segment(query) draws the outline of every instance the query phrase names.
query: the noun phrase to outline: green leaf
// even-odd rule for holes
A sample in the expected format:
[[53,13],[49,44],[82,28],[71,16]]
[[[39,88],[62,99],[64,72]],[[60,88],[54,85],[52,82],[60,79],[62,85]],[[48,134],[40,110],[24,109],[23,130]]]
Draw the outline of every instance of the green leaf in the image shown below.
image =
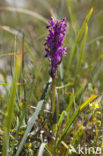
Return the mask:
[[63,111],[60,116],[59,120],[57,124],[57,129],[56,138],[56,140],[58,136],[58,132],[62,123],[63,120],[67,113],[66,111]]
[[88,29],[88,25],[86,24],[84,36],[82,41],[81,46],[79,58],[77,69],[78,71],[80,69],[83,55],[86,41]]
[[63,132],[62,132],[61,136],[56,145],[56,147],[57,149],[59,145],[62,140],[67,133],[71,125],[78,115],[79,113],[79,109],[72,115],[71,120],[68,120],[67,124],[65,125],[67,125]]
[[73,140],[69,143],[73,145],[73,147],[77,148],[76,147],[78,146],[79,142],[80,139],[83,134],[84,130],[83,131],[83,126],[81,125],[80,127],[74,135]]
[[72,145],[76,150],[76,146],[77,147],[82,136],[84,132],[82,124],[80,127],[75,134],[74,133],[73,139],[70,143],[68,148],[66,152],[66,156],[68,156],[69,148],[70,150],[70,145]]
[[60,138],[56,144],[56,148],[58,148],[59,145],[64,137],[64,135],[65,137],[70,127],[76,118],[87,105],[95,99],[98,95],[96,94],[92,96],[81,105],[75,112],[72,116],[70,120],[67,121],[66,125],[67,125],[63,132],[62,133]]
[[66,111],[63,111],[60,116],[59,120],[57,124],[58,129],[59,129],[63,120],[67,113]]
[[16,156],[20,156],[19,155],[23,147],[24,143],[25,143],[29,133],[31,130],[34,124],[35,120],[36,120],[39,113],[43,104],[45,98],[48,88],[51,83],[51,79],[50,77],[49,81],[46,86],[44,90],[43,95],[42,95],[40,100],[37,105],[35,112],[34,112],[28,125],[23,137],[18,148],[17,153],[16,151]]
[[31,130],[34,124],[35,120],[36,120],[39,113],[43,104],[44,100],[40,100],[38,103],[35,111],[31,118],[31,119],[28,125],[24,135],[21,141],[17,151],[16,154],[16,156],[19,156],[20,153],[27,138],[29,133]]

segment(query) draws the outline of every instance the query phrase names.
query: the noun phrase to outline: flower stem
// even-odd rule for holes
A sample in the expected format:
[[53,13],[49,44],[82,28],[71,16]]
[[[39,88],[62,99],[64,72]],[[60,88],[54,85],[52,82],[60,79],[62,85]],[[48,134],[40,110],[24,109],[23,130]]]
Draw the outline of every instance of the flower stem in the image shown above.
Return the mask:
[[52,98],[51,96],[52,109],[52,118],[53,124],[55,124],[57,120],[56,113],[56,92],[55,88],[56,84],[56,79],[55,75],[52,79],[51,92],[51,94]]

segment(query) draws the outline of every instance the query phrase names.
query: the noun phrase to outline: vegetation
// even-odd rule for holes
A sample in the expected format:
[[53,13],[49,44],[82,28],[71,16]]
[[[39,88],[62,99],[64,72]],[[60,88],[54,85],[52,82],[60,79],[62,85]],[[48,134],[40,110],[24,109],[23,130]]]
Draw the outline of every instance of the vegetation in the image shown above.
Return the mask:
[[[102,55],[103,47],[103,31],[102,27],[103,21],[103,1],[92,0],[88,1],[82,0],[39,0],[31,1],[22,0],[23,4],[15,0],[14,4],[12,0],[6,0],[0,3],[0,79],[0,155],[7,156],[50,156],[84,155],[90,155],[103,154],[103,98],[102,100],[103,94],[102,92],[103,88],[103,53]],[[44,43],[49,30],[45,29],[51,16],[56,20],[60,20],[66,16],[68,26],[64,43],[67,48],[66,53],[67,55],[63,57],[61,64],[58,68],[55,87],[56,100],[58,104],[56,119],[58,119],[54,125],[51,101],[51,93],[52,79],[49,74],[50,67],[49,62],[45,57],[45,52]],[[79,150],[80,146],[85,148],[80,152]],[[75,148],[76,152],[71,151]],[[98,147],[100,149],[96,151]]]

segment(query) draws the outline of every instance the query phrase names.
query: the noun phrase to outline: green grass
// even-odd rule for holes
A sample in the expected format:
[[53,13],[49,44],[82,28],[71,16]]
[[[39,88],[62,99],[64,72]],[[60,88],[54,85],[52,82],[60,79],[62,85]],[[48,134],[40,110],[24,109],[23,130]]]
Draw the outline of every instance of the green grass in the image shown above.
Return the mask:
[[13,116],[15,102],[16,90],[16,84],[18,81],[20,71],[21,61],[22,54],[17,54],[16,65],[15,64],[15,69],[13,77],[14,77],[13,80],[11,88],[10,98],[8,103],[8,107],[5,126],[4,138],[3,143],[4,141],[3,148],[3,156],[5,156],[9,155],[8,148],[9,150],[9,135],[11,127],[12,120],[14,115]]
[[[92,147],[100,147],[103,149],[102,135],[103,121],[102,112],[103,114],[103,102],[102,98],[103,86],[103,34],[103,19],[102,8],[103,4],[102,0],[98,1],[84,1],[80,2],[68,0],[45,0],[33,1],[31,0],[25,8],[12,7],[4,5],[4,2],[0,3],[1,20],[0,29],[0,61],[4,63],[0,66],[0,132],[0,155],[7,156],[27,156],[45,156],[43,155],[52,156],[61,155],[65,156],[69,155],[75,155],[75,153],[70,154],[70,149],[71,145],[76,149],[78,145]],[[63,59],[57,74],[56,83],[56,99],[58,95],[58,107],[57,122],[54,127],[52,120],[51,95],[50,91],[52,82],[49,73],[49,61],[44,57],[45,53],[43,44],[47,33],[45,26],[47,26],[49,17],[52,16],[57,19],[61,19],[63,17],[67,17],[68,29],[64,43],[67,48],[67,55]],[[10,80],[8,80],[8,76],[10,76]],[[46,109],[48,105],[50,108]]]

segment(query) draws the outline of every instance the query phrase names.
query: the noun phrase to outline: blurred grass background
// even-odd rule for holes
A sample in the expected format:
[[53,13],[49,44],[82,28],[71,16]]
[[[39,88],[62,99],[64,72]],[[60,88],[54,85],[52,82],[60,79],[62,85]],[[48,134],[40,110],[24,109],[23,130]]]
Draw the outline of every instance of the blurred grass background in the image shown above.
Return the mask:
[[[44,58],[45,53],[43,43],[44,45],[44,40],[47,34],[47,30],[45,28],[47,22],[52,15],[56,19],[60,19],[63,17],[67,18],[68,27],[67,36],[65,40],[65,46],[67,46],[67,56],[63,58],[63,62],[58,73],[58,77],[57,86],[60,86],[64,84],[70,83],[69,87],[65,88],[64,92],[58,89],[59,102],[60,106],[60,112],[66,108],[70,100],[71,94],[75,95],[81,87],[87,83],[87,87],[81,91],[80,95],[73,101],[72,112],[77,109],[78,104],[79,105],[94,93],[101,94],[103,91],[103,0],[33,0],[20,0],[22,1],[14,0],[0,0],[0,127],[3,128],[4,118],[6,112],[8,99],[10,94],[10,85],[1,85],[7,83],[11,83],[13,75],[14,66],[15,60],[15,54],[11,55],[10,53],[15,53],[20,52],[22,48],[23,35],[24,33],[24,61],[23,70],[24,76],[21,71],[20,83],[26,83],[25,88],[22,86],[18,86],[18,90],[16,102],[17,104],[15,108],[15,121],[17,121],[17,116],[21,117],[19,113],[25,106],[25,99],[26,101],[26,112],[29,112],[26,118],[35,110],[30,107],[33,106],[35,107],[43,92],[45,85],[49,78],[49,64],[48,60]],[[77,68],[80,52],[81,43],[83,35],[78,45],[74,58],[73,56],[73,62],[69,73],[68,69],[69,63],[69,57],[70,59],[72,49],[77,38],[77,35],[82,24],[86,16],[93,6],[94,10],[93,13],[88,23],[88,30],[85,48],[81,62],[81,66],[79,72]],[[20,11],[14,10],[15,11],[10,10],[11,7],[18,9],[25,9]],[[32,12],[31,14],[28,14],[27,10]],[[87,118],[84,114],[81,118]],[[44,116],[43,111],[41,116]],[[36,13],[35,15],[32,14],[33,12]],[[23,124],[25,126],[25,120]],[[8,10],[7,7],[10,7]],[[17,124],[16,122],[13,124]]]

